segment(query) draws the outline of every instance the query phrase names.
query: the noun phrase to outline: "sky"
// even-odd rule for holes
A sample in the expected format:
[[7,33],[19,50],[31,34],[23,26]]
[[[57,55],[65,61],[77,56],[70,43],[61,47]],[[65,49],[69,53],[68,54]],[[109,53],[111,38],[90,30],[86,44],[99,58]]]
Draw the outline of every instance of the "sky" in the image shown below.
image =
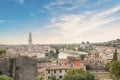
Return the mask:
[[28,42],[28,35],[30,31],[32,34],[33,43],[36,44],[47,44],[66,43],[80,43],[83,41],[97,42],[101,42],[113,40],[119,38],[120,38],[120,0],[0,0],[0,44],[27,44]]

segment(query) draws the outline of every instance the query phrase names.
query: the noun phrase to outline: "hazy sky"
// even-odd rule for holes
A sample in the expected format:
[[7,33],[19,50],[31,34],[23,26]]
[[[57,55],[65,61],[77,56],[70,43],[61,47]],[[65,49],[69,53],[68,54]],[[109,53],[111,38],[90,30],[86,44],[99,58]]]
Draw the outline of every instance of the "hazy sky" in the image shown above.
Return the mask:
[[120,38],[120,0],[0,0],[0,43],[13,44],[21,44],[28,43],[28,32],[32,32],[33,39],[33,43],[42,43],[40,44],[49,43],[78,43],[82,41],[99,42],[104,41],[108,41],[113,39]]

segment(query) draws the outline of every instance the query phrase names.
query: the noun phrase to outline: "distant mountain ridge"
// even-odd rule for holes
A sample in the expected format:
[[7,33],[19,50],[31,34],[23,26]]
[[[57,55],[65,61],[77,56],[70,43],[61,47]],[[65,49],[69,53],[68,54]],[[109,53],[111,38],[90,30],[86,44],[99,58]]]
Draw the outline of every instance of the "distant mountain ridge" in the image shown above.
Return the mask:
[[116,47],[120,48],[120,39],[115,39],[117,40],[106,41],[108,42],[96,43],[95,45],[103,46],[107,46]]

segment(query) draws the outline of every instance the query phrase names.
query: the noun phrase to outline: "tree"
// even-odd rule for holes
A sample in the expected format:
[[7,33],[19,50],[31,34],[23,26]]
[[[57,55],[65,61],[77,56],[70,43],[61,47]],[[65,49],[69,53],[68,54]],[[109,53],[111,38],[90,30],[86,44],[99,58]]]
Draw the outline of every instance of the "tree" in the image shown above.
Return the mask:
[[6,50],[0,50],[0,57],[4,57],[6,54]]
[[118,55],[116,48],[113,56],[113,61],[117,61],[118,60],[117,57],[117,53]]
[[78,51],[85,51],[80,47],[79,46]]
[[88,63],[86,66],[86,70],[88,70],[92,69],[92,68]]
[[56,80],[56,76],[55,78],[54,74],[51,74],[48,80]]
[[82,40],[82,44],[85,44],[84,40],[83,42]]
[[13,80],[13,79],[5,75],[1,75],[3,76],[0,76],[0,80]]
[[95,76],[89,72],[87,70],[86,73],[86,79],[84,80],[95,80]]
[[44,78],[42,77],[40,77],[36,80],[44,80]]
[[47,53],[45,53],[45,57],[52,58],[56,58],[57,57],[56,53],[52,50],[51,50]]
[[85,54],[81,54],[80,56],[81,60],[84,60],[85,56]]
[[57,49],[56,47],[56,55],[58,58],[59,51],[58,47]]
[[105,66],[105,70],[108,71],[109,71],[110,66],[111,64],[111,60],[109,63],[108,61],[106,65]]
[[112,63],[110,65],[110,70],[109,68],[110,73],[114,75],[115,77],[120,78],[120,62],[116,61],[112,61]]
[[71,68],[73,69],[69,69],[65,75],[63,79],[64,80],[95,80],[95,76],[87,71],[85,71],[81,69],[77,69]]
[[90,44],[90,42],[88,41],[85,43]]

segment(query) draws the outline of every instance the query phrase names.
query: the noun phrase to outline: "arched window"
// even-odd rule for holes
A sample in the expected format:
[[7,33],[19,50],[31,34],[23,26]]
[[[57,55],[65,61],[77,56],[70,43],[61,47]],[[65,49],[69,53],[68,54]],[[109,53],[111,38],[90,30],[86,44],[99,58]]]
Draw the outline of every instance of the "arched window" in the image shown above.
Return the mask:
[[60,78],[62,78],[61,74],[59,77]]

